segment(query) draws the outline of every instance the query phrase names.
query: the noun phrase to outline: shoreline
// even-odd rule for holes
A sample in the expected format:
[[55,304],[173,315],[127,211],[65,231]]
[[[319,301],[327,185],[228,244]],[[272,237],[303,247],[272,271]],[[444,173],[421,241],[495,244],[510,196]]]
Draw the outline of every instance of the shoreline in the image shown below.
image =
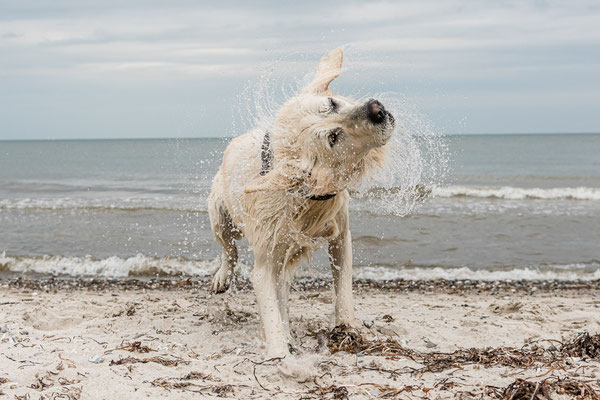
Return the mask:
[[[600,279],[592,280],[497,280],[493,281],[469,279],[445,280],[447,279],[421,280],[393,279],[387,280],[353,279],[353,290],[376,290],[384,292],[426,292],[454,294],[459,293],[489,293],[493,295],[502,292],[534,294],[539,293],[574,291],[582,292],[591,291],[600,291]],[[211,290],[211,277],[172,276],[154,277],[117,278],[29,275],[16,274],[0,276],[0,288],[58,291],[63,290],[89,290],[93,291],[124,290]],[[323,291],[332,289],[332,279],[308,278],[295,278],[291,291]],[[232,289],[241,292],[252,292],[251,281],[237,276],[232,284]]]
[[11,277],[0,279],[0,392],[12,398],[38,397],[71,399],[146,398],[190,399],[195,398],[354,399],[387,398],[421,399],[484,398],[531,398],[536,388],[550,393],[553,399],[573,399],[573,393],[600,393],[600,282],[531,281],[501,282],[456,281],[354,281],[356,329],[345,331],[333,329],[330,281],[298,279],[290,295],[293,344],[301,353],[282,359],[270,359],[258,334],[258,318],[254,295],[248,282],[241,279],[225,294],[210,294],[208,279],[100,279]]

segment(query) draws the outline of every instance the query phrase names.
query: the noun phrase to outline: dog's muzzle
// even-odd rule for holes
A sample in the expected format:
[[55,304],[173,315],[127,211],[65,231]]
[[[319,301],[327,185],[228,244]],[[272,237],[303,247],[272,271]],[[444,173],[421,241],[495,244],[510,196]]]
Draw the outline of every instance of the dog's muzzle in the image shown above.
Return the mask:
[[378,100],[372,99],[367,102],[365,106],[367,110],[367,115],[370,121],[375,124],[380,124],[386,121],[386,119],[389,119],[390,123],[394,124],[394,118],[392,114],[387,111],[381,103]]

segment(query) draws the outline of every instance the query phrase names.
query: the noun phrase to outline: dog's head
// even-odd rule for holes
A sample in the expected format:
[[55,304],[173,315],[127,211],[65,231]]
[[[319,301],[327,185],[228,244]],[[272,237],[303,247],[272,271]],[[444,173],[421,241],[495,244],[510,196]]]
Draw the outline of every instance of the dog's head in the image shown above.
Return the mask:
[[287,189],[306,195],[319,195],[338,192],[356,183],[364,174],[374,167],[381,166],[385,153],[385,145],[392,135],[395,123],[394,118],[377,99],[372,99],[356,102],[348,98],[334,95],[329,86],[332,81],[340,75],[343,55],[341,49],[335,49],[321,60],[313,80],[301,93],[287,101],[278,112],[274,125],[269,130],[273,144],[274,166],[273,170],[247,187],[246,192],[261,190],[274,190]]

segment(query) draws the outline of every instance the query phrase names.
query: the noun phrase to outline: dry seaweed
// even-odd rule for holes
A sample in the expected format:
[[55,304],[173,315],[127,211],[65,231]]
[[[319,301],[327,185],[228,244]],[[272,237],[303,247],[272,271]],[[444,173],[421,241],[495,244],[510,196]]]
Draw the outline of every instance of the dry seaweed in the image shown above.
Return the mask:
[[230,394],[234,394],[234,390],[233,385],[228,384],[220,385],[202,385],[187,381],[175,380],[171,380],[162,378],[158,378],[150,383],[154,386],[158,386],[168,390],[173,389],[178,389],[184,391],[189,391],[199,393],[207,392],[207,391],[212,393],[218,397],[225,397]]
[[534,347],[518,349],[509,347],[478,349],[474,348],[463,350],[458,350],[452,353],[441,353],[437,352],[429,353],[413,353],[411,358],[424,364],[426,366],[418,372],[439,372],[451,368],[459,368],[468,364],[478,364],[485,367],[500,366],[505,366],[515,368],[526,368],[531,367],[539,363],[546,365],[552,364],[556,359],[543,348],[538,346],[532,346]]
[[358,386],[372,386],[376,388],[379,392],[377,397],[385,399],[390,398],[397,398],[402,393],[407,392],[411,393],[414,391],[421,390],[427,393],[430,389],[418,386],[412,385],[406,385],[400,388],[396,388],[388,385],[384,385],[372,383],[363,383]]
[[588,382],[567,378],[563,379],[557,378],[549,378],[544,380],[535,382],[529,381],[522,379],[517,379],[501,391],[497,388],[488,386],[488,390],[487,394],[499,399],[506,400],[552,400],[551,393],[556,393],[562,395],[568,395],[571,399],[584,400],[600,400],[600,396],[595,392]]
[[113,351],[118,350],[122,350],[131,352],[144,353],[152,352],[157,351],[149,347],[144,345],[139,341],[134,341],[136,342],[131,342],[126,345],[113,349],[107,350],[103,353],[106,354],[110,353]]
[[119,360],[113,360],[110,362],[110,366],[117,365],[122,365],[140,363],[147,363],[152,362],[160,364],[166,366],[177,366],[181,364],[188,365],[189,361],[180,360],[176,359],[170,359],[158,356],[153,357],[145,358],[142,359],[131,357],[120,358]]
[[46,395],[42,395],[40,396],[40,400],[78,400],[82,397],[80,391],[70,392],[71,391],[67,392],[54,392]]
[[180,380],[199,380],[197,379],[214,381],[216,380],[212,375],[199,372],[196,371],[192,371],[185,375],[180,378]]
[[[520,348],[506,347],[461,349],[451,353],[435,352],[425,353],[403,347],[398,341],[392,339],[368,341],[364,339],[357,330],[341,325],[328,332],[320,331],[313,336],[325,335],[327,339],[327,345],[331,353],[343,351],[355,354],[384,356],[393,359],[397,357],[404,357],[425,365],[419,369],[408,369],[412,372],[422,373],[427,372],[439,372],[452,368],[460,368],[469,364],[477,364],[485,367],[500,366],[516,368],[528,368],[536,366],[543,366],[547,368],[557,368],[561,366],[568,356],[572,356],[584,358],[600,358],[600,335],[591,336],[586,332],[580,334],[573,340],[563,344],[559,350],[553,347],[545,348],[537,342],[530,343]],[[398,370],[390,371],[381,371],[397,374]]]
[[340,386],[332,385],[327,387],[321,387],[319,386],[309,391],[303,396],[299,399],[312,399],[316,398],[320,399],[343,400],[349,399],[349,395],[348,390],[345,386]]
[[153,381],[150,383],[154,386],[158,386],[162,387],[166,389],[184,389],[191,386],[199,386],[191,382],[185,382],[169,380],[164,378],[158,378]]
[[210,388],[212,389],[216,387],[215,385],[208,386],[204,385],[200,385],[196,383],[190,382],[194,380],[211,381],[218,381],[214,377],[209,374],[205,374],[197,371],[192,371],[183,376],[179,378],[158,378],[150,383],[154,386],[158,386],[162,387],[166,389],[176,389],[185,390],[191,388],[196,388],[203,389]]
[[45,377],[41,377],[37,376],[36,379],[38,380],[29,386],[30,388],[42,391],[49,387],[53,386],[53,383],[48,383],[44,382],[44,378],[47,378]]
[[391,315],[387,314],[382,317],[382,320],[388,323],[393,322],[395,320]]
[[350,328],[345,325],[339,325],[326,334],[327,340],[327,345],[331,353],[342,351],[353,353],[361,352],[365,347],[366,343],[358,330]]
[[572,340],[562,344],[560,351],[572,357],[591,358],[591,359],[600,358],[600,335],[591,335],[587,332],[582,332]]

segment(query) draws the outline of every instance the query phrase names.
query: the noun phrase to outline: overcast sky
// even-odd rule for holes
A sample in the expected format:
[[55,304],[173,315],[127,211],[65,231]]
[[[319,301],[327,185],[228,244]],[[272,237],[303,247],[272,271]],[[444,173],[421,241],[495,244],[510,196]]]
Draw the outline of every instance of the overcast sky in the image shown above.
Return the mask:
[[597,0],[545,1],[504,1],[460,0],[375,2],[321,1],[226,2],[105,0],[96,2],[82,0],[0,1],[0,139],[67,138],[187,137],[226,136],[239,133],[240,125],[233,122],[246,102],[245,90],[254,90],[261,76],[272,74],[270,84],[276,89],[280,83],[305,76],[325,52],[337,46],[344,46],[346,72],[334,85],[336,91],[344,94],[393,92],[411,108],[419,110],[440,129],[450,133],[600,132],[600,4]]

